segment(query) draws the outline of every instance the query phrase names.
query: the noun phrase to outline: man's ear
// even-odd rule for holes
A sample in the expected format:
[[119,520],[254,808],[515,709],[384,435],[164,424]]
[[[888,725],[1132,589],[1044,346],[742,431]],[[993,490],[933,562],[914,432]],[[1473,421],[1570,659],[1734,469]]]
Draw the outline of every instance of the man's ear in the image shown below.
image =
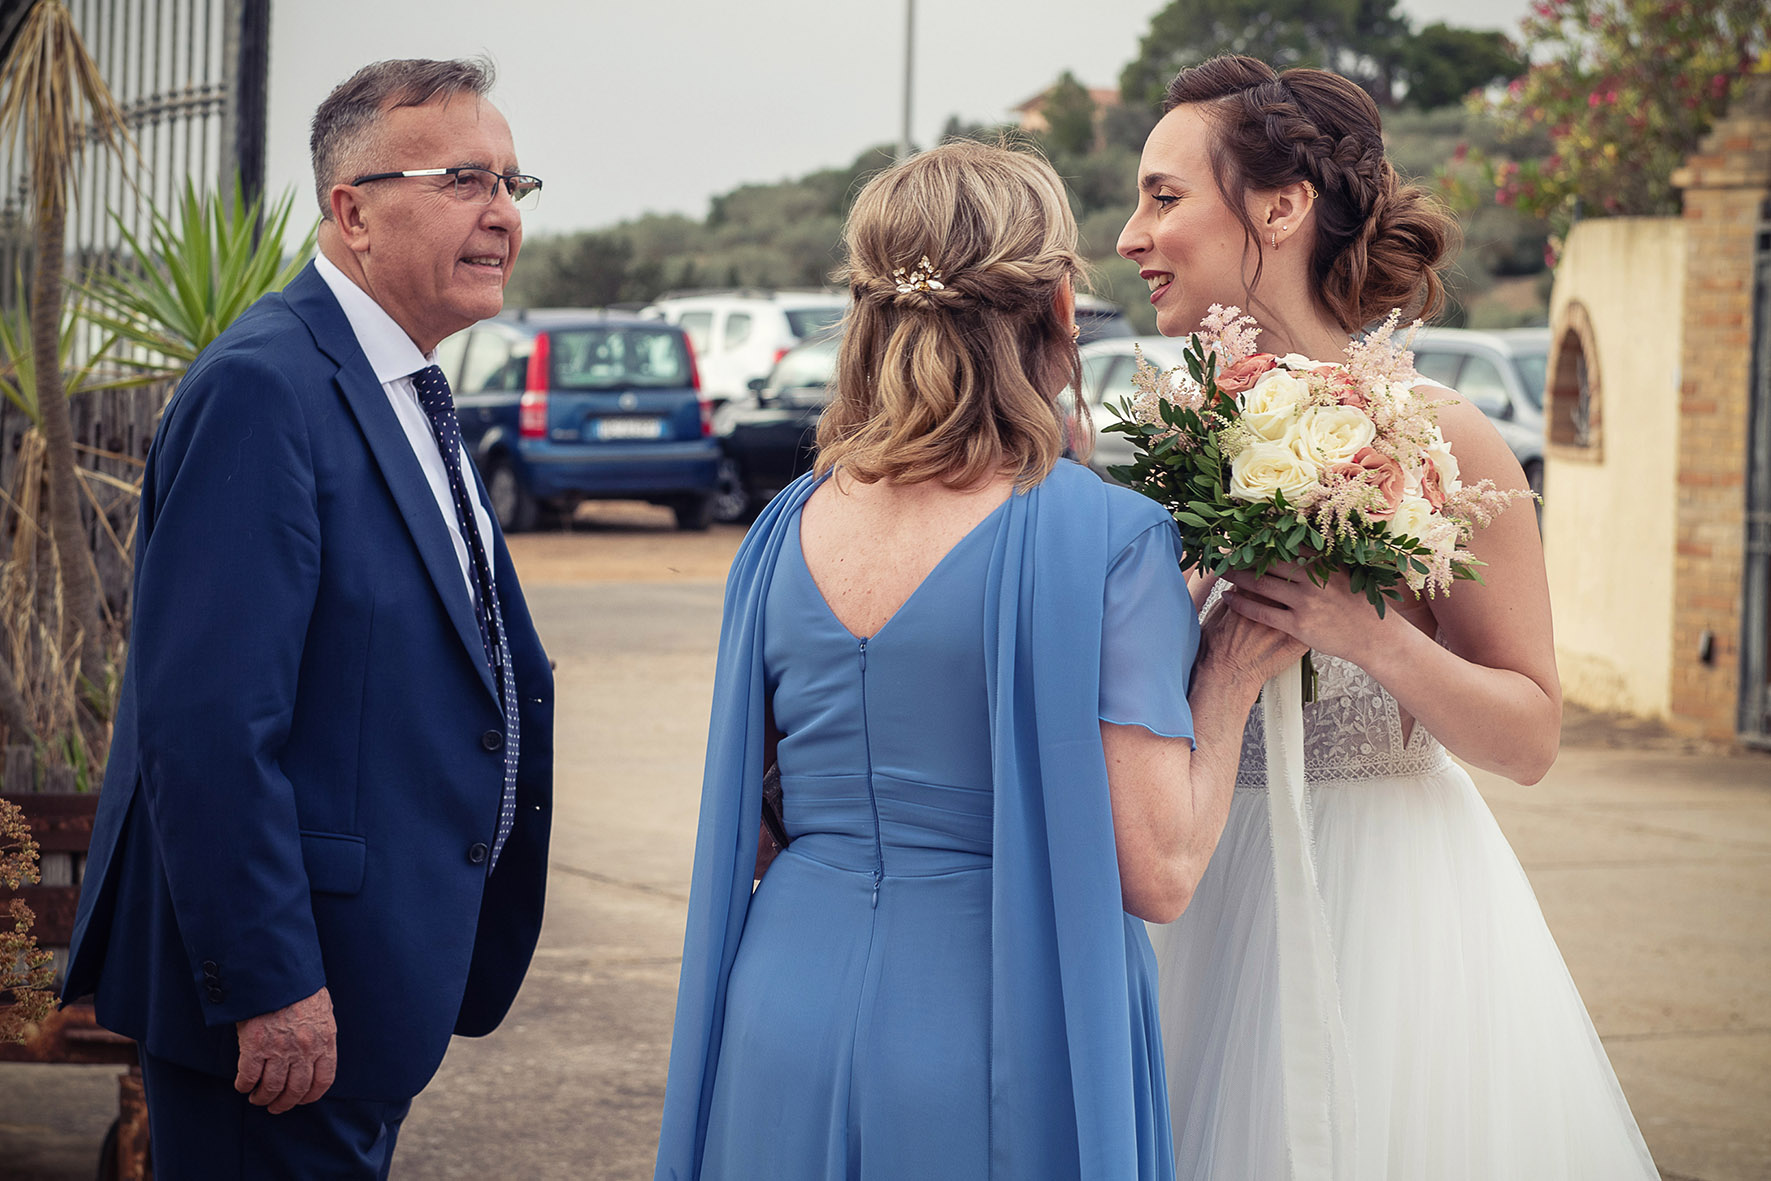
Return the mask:
[[329,192],[331,219],[337,227],[341,241],[355,253],[366,253],[369,248],[369,226],[368,212],[361,198],[361,190],[352,185],[336,184]]

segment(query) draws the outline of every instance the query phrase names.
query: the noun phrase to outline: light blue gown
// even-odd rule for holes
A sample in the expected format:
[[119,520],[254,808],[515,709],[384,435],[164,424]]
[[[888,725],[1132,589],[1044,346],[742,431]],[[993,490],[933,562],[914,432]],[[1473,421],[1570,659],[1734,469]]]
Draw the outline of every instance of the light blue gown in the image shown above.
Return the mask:
[[[710,739],[709,766],[658,1171],[659,1178],[906,1179],[1171,1178],[1172,1166],[1151,953],[1143,925],[1122,912],[1098,719],[1141,724],[1166,735],[1192,735],[1185,695],[1197,634],[1172,525],[1153,503],[1065,463],[1032,492],[1011,497],[954,547],[885,626],[866,640],[852,635],[829,610],[802,559],[797,512],[816,481],[796,484],[758,524],[734,565]],[[783,737],[778,750],[790,843],[752,896],[747,887],[758,822],[748,782],[760,776],[760,702],[768,698]]]

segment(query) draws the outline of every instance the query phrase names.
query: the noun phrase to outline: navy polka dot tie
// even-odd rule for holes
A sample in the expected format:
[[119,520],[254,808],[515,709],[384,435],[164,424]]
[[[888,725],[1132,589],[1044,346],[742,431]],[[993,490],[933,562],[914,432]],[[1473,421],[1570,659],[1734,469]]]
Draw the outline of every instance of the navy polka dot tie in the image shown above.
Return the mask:
[[411,375],[420,403],[430,421],[446,470],[460,531],[470,556],[476,590],[474,608],[486,659],[499,688],[505,727],[502,749],[504,756],[502,797],[488,870],[494,868],[513,826],[516,806],[516,779],[520,731],[517,696],[508,645],[488,554],[478,529],[461,467],[460,429],[449,386],[442,370],[433,364]]

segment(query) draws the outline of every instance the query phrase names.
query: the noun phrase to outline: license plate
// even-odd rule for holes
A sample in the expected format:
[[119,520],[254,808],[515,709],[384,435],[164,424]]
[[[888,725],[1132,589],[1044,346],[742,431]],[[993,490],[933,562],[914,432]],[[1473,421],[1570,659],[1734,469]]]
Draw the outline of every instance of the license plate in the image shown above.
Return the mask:
[[595,421],[594,437],[601,440],[614,440],[659,439],[664,437],[664,420],[657,418],[602,418]]

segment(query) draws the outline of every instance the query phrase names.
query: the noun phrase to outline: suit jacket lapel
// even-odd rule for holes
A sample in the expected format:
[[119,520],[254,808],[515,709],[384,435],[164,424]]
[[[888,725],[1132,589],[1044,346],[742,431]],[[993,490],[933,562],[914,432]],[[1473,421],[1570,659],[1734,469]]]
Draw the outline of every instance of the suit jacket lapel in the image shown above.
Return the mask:
[[283,291],[292,310],[308,325],[319,349],[339,366],[335,381],[352,411],[411,534],[443,606],[480,675],[487,692],[496,700],[499,694],[486,661],[477,622],[458,558],[436,499],[401,424],[357,341],[347,317],[311,263]]

